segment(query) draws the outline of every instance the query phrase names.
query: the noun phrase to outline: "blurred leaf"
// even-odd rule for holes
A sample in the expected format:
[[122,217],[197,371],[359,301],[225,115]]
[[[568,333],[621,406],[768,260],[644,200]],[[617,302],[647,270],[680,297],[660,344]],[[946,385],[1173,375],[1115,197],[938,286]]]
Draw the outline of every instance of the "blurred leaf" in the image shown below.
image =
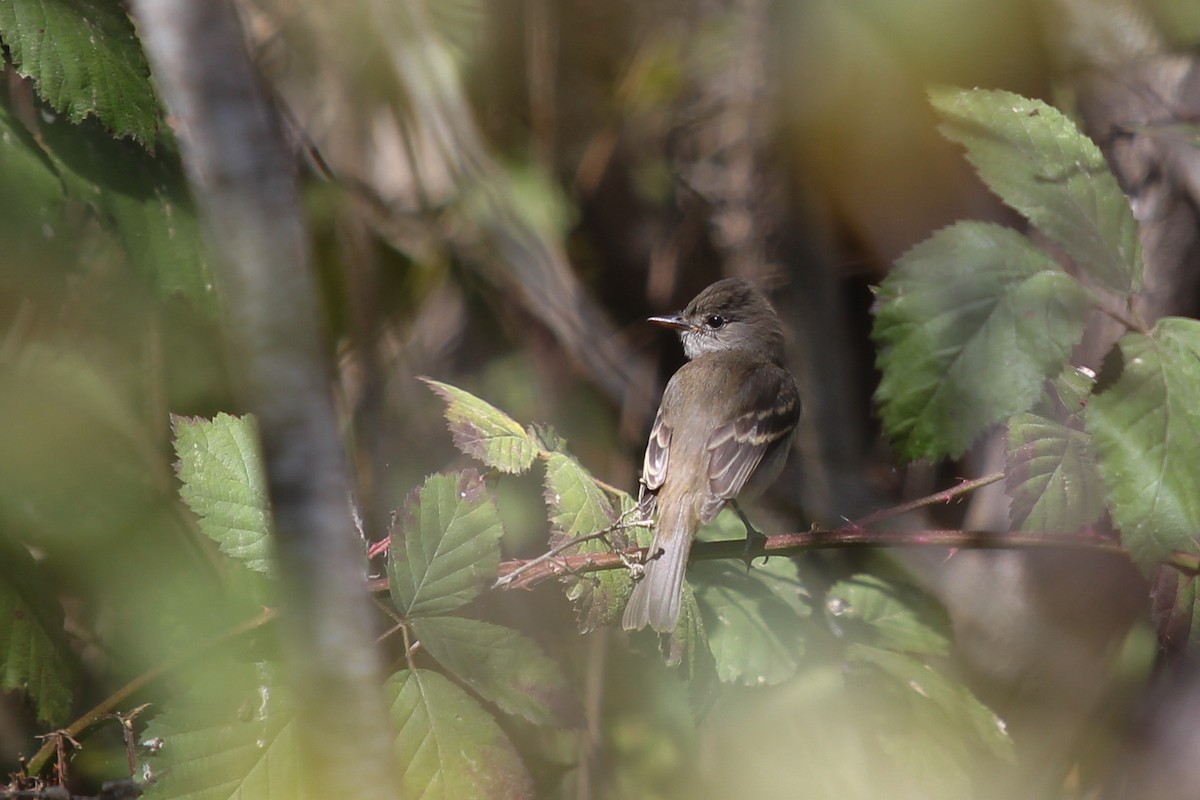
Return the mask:
[[1070,368],[1048,386],[1042,400],[1033,411],[1016,415],[1009,423],[1006,458],[1006,491],[1011,499],[1010,514],[1012,525],[1020,530],[1076,531],[1097,521],[1105,511],[1103,484],[1097,471],[1090,437],[1083,429],[1082,414],[1094,380],[1078,369]]
[[1017,232],[987,223],[963,222],[941,230],[906,253],[877,291],[873,337],[880,346],[879,367],[884,374],[876,394],[887,433],[903,457],[910,459],[956,457],[991,426],[1030,407],[1039,395],[1044,379],[1061,371],[1074,344],[1079,341],[1092,294],[1060,269],[1056,263]]
[[[571,456],[553,451],[547,457],[544,495],[550,514],[552,546],[557,546],[576,537],[611,528],[618,518],[611,500],[586,469]],[[563,581],[567,586],[567,597],[573,602],[580,632],[586,633],[614,623],[620,617],[633,585],[625,570],[608,570],[603,572],[564,577]],[[607,543],[603,538],[590,539],[565,550],[565,554],[610,552],[610,542],[627,534],[612,532]],[[631,498],[625,497],[628,501],[623,513],[633,505]]]
[[464,390],[427,378],[420,378],[447,402],[445,414],[455,444],[461,451],[491,467],[510,473],[520,473],[529,469],[538,452],[537,443],[519,424],[501,411]]
[[0,4],[0,40],[4,43],[19,74],[32,78],[41,96],[76,124],[92,113],[117,136],[130,136],[147,145],[152,143],[158,128],[159,106],[150,81],[149,68],[131,22],[120,3],[103,0],[8,0]]
[[180,494],[198,518],[201,531],[215,541],[222,552],[240,561],[254,571],[270,575],[273,571],[270,547],[271,520],[265,474],[259,447],[257,424],[252,414],[236,417],[221,413],[211,420],[173,416],[174,446],[177,457],[176,470],[182,483]]
[[20,241],[16,235],[21,232],[35,240],[44,238],[61,226],[61,212],[65,197],[64,188],[56,170],[35,139],[4,104],[0,102],[0,223],[10,235],[9,244],[17,249],[6,249],[5,261],[22,261],[29,257],[29,244]]
[[695,593],[720,680],[751,686],[776,684],[794,675],[804,651],[804,640],[798,622],[810,614],[810,608],[801,600],[802,589],[797,578],[795,565],[787,558],[775,558],[748,571],[743,564],[727,561],[710,561],[693,564],[688,570],[688,579]]
[[0,535],[0,691],[23,691],[32,701],[38,720],[52,726],[62,724],[69,714],[78,662],[64,632],[64,615],[53,585],[26,549]]
[[1141,248],[1137,225],[1128,200],[1110,171],[1100,149],[1058,110],[1042,102],[1003,91],[941,89],[930,91],[931,103],[945,121],[939,128],[944,135],[967,148],[967,157],[988,186],[1070,256],[1076,265],[1106,288],[1124,294],[1136,291],[1141,286]]
[[896,682],[914,715],[913,719],[928,720],[931,711],[936,719],[930,722],[949,724],[950,730],[969,738],[970,743],[980,745],[993,754],[1009,762],[1016,762],[1013,744],[1002,721],[964,686],[951,680],[930,666],[911,656],[858,644],[852,644],[847,647],[846,658],[851,664],[871,665]]
[[111,140],[90,129],[61,123],[42,127],[42,136],[72,198],[96,210],[105,229],[111,231],[125,252],[132,268],[161,296],[181,296],[215,318],[217,309],[217,298],[198,216],[188,194],[180,163],[168,146],[153,156],[128,142]]
[[1121,532],[1122,542],[1133,560],[1146,571],[1175,551],[1200,553],[1196,538],[1200,528],[1200,321],[1164,317],[1150,335],[1131,333],[1122,337],[1104,365],[1097,391],[1084,414],[1085,429],[1092,434],[1099,470],[1108,489],[1110,511]]
[[942,655],[948,652],[951,639],[951,624],[945,610],[934,598],[910,584],[876,575],[860,574],[836,584],[827,592],[826,613],[832,627],[842,628],[851,620],[866,625],[870,642],[885,649]]
[[154,766],[156,781],[148,787],[143,797],[148,800],[297,800],[310,797],[304,777],[303,760],[292,715],[278,712],[265,719],[235,719],[229,722],[195,725],[193,720],[179,713],[168,712],[155,718],[146,728],[142,741],[161,737],[163,746]]
[[127,390],[96,353],[33,342],[23,347],[9,360],[0,359],[0,502],[0,521],[17,521],[41,535],[36,544],[53,549],[61,545],[69,555],[94,537],[105,537],[139,522],[159,496],[154,482],[162,465]]
[[456,473],[432,475],[408,496],[403,509],[392,526],[388,569],[392,599],[405,616],[426,616],[448,612],[474,599],[489,579],[494,579],[500,559],[499,542],[503,532],[496,506],[481,476],[472,469]]
[[413,628],[420,643],[443,667],[465,682],[486,700],[493,702],[504,712],[523,716],[534,724],[563,726],[570,717],[578,716],[579,710],[558,664],[546,656],[534,641],[512,629],[476,620],[452,617],[413,620]]
[[716,662],[710,646],[700,607],[692,587],[684,582],[679,624],[666,640],[665,658],[668,665],[677,667],[687,684],[689,701],[695,716],[699,719],[706,714],[716,700],[719,687],[719,679]]
[[391,702],[391,716],[399,731],[396,743],[397,758],[403,770],[402,782],[407,796],[443,800],[462,798],[533,798],[532,781],[511,743],[497,724],[467,693],[437,673],[426,670],[404,670],[393,675],[385,687]]

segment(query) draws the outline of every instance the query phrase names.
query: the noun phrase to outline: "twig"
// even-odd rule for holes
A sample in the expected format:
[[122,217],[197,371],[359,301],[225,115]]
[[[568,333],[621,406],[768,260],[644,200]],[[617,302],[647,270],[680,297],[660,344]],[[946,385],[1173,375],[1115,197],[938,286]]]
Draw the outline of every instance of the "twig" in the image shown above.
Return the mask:
[[[70,737],[76,737],[99,721],[112,715],[116,709],[130,697],[154,681],[190,663],[206,652],[274,620],[278,613],[275,609],[265,609],[261,614],[218,635],[139,675],[105,699],[66,728],[60,732]],[[56,746],[53,740],[48,740],[27,763],[26,774],[32,776],[40,773],[48,758],[55,752]]]
[[546,552],[532,559],[520,563],[520,565],[508,572],[504,572],[502,564],[499,578],[493,583],[492,589],[506,588],[528,571],[559,556],[568,549],[583,542],[605,537],[614,530],[614,525],[599,531],[574,537],[555,546]]
[[996,472],[976,479],[963,481],[951,488],[896,506],[877,511],[850,523],[850,527],[864,528],[870,525],[908,513],[917,509],[941,503],[947,503],[959,496],[997,482],[1004,478],[1004,472]]

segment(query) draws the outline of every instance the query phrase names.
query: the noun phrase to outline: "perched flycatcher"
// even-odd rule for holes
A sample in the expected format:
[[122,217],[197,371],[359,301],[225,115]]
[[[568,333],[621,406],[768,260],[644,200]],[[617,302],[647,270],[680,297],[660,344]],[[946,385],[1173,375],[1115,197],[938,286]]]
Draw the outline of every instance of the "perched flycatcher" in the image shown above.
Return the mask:
[[784,365],[784,336],[781,322],[762,292],[747,280],[726,278],[707,287],[678,315],[650,318],[650,322],[678,330],[688,362],[673,375],[665,390],[645,451],[640,502],[643,518],[655,518],[654,537],[642,579],[636,583],[623,616],[623,627],[631,631],[649,626],[663,634],[676,629],[681,609],[682,585],[690,547],[699,526],[712,520],[728,501],[758,493],[776,477],[784,464],[802,408],[795,380]]

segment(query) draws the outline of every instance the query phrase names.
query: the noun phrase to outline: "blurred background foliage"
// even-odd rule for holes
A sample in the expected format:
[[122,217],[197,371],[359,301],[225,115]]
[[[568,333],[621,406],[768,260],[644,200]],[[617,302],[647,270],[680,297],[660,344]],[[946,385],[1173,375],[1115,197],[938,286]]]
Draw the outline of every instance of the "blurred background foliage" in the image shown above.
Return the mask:
[[[463,465],[440,420],[441,405],[414,376],[429,375],[480,395],[522,422],[550,422],[594,476],[629,490],[663,381],[683,360],[676,341],[641,324],[647,315],[676,309],[708,282],[734,273],[765,281],[789,327],[792,360],[806,407],[789,468],[759,511],[771,532],[839,522],[926,492],[988,463],[982,448],[957,465],[895,464],[872,412],[871,287],[906,249],[958,218],[1018,222],[979,184],[955,147],[938,136],[924,90],[931,84],[996,87],[1050,100],[1076,115],[1096,73],[1148,82],[1169,73],[1195,115],[1200,11],[1189,0],[1018,0],[591,2],[544,0],[241,0],[247,35],[303,165],[344,429],[368,540],[383,538],[392,511],[428,473]],[[119,2],[0,2],[0,25],[5,60],[0,87],[0,544],[22,551],[0,561],[0,608],[43,620],[28,641],[61,653],[62,674],[0,697],[0,758],[11,769],[47,728],[64,724],[129,680],[254,615],[262,591],[229,592],[230,582],[252,583],[199,532],[177,497],[169,416],[239,411],[225,368],[218,299],[180,169],[170,120],[144,101],[148,70]],[[977,559],[908,558],[902,566],[946,601],[957,639],[944,663],[1010,722],[1018,767],[986,751],[958,752],[953,719],[913,721],[905,702],[839,667],[842,644],[809,639],[803,670],[778,686],[725,688],[697,724],[692,697],[650,648],[628,648],[612,630],[579,637],[560,590],[490,594],[487,615],[527,632],[567,665],[583,702],[585,723],[567,736],[505,720],[543,796],[982,797],[1082,796],[1106,776],[1153,652],[1138,575],[1084,559],[987,554]],[[542,552],[549,531],[537,474],[496,479],[508,556]],[[124,774],[124,753],[116,725],[91,734],[72,770],[86,782]],[[817,595],[874,560],[836,556],[807,559],[802,570]],[[1175,313],[1195,312],[1193,238],[1167,249],[1191,269],[1165,290]],[[146,695],[159,700],[188,682],[174,675]],[[974,506],[974,528],[996,524],[996,511]],[[272,644],[254,638],[240,657],[258,659]],[[1105,146],[1103,122],[1082,115],[1085,128]],[[949,525],[965,524],[959,506],[936,513]]]

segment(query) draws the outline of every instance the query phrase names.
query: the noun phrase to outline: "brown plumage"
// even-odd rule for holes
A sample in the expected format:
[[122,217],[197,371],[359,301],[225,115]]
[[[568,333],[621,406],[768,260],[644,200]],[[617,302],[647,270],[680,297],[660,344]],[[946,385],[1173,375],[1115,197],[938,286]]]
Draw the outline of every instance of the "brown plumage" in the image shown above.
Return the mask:
[[794,379],[784,366],[784,338],[780,321],[763,294],[749,281],[729,278],[707,287],[678,316],[650,318],[652,322],[678,329],[689,361],[668,382],[647,444],[642,475],[641,510],[646,517],[655,516],[655,536],[642,579],[635,586],[623,618],[623,628],[633,630],[649,626],[660,632],[672,632],[678,624],[684,574],[692,541],[699,526],[712,520],[730,499],[758,492],[777,476],[785,460],[800,413],[800,400]]

